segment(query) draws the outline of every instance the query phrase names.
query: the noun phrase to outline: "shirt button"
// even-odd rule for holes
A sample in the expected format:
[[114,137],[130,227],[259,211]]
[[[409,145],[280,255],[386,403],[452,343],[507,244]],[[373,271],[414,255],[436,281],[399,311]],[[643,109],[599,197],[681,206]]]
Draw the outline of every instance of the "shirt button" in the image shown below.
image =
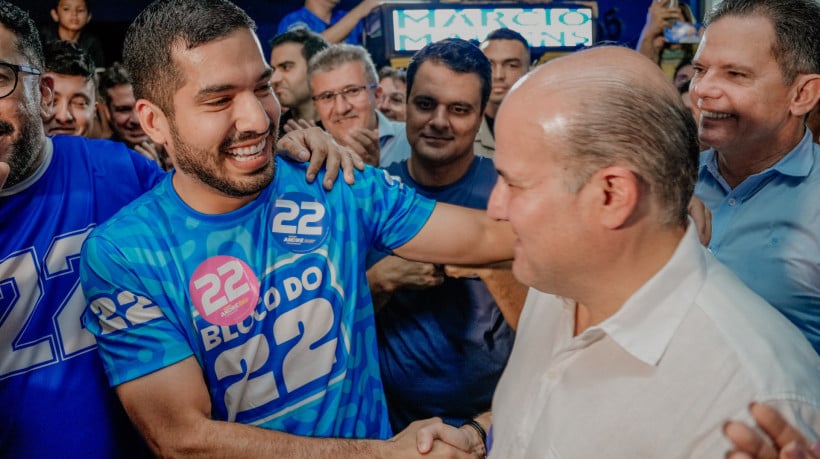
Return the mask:
[[728,202],[729,205],[731,206],[735,206],[736,202],[737,201],[733,198],[730,198]]

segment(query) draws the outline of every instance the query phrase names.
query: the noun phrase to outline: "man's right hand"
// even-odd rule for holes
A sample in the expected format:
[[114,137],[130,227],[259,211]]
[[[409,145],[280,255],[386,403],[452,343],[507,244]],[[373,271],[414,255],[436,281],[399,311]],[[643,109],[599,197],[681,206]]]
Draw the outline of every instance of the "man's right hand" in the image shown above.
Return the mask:
[[379,311],[389,300],[393,292],[401,288],[412,288],[419,289],[432,287],[441,284],[445,277],[443,269],[432,264],[409,261],[396,256],[387,256],[367,270],[367,277],[370,288],[375,310]]
[[377,130],[363,129],[354,129],[344,135],[342,143],[350,148],[356,153],[368,164],[375,167],[379,167],[380,157],[380,148],[378,134]]
[[[474,459],[482,456],[463,449],[469,448],[469,443],[466,439],[462,439],[460,434],[456,428],[443,424],[440,418],[432,418],[424,420],[415,421],[398,434],[384,444],[385,450],[381,456],[393,458],[409,458],[422,456],[428,458]],[[454,430],[456,435],[451,436]]]
[[368,270],[368,278],[371,282],[371,290],[390,293],[401,288],[413,288],[418,289],[427,288],[439,285],[444,281],[444,271],[432,264],[410,261],[394,256],[388,256],[378,262]]
[[771,406],[760,403],[754,403],[750,408],[750,412],[761,430],[765,433],[768,438],[764,438],[759,432],[741,422],[733,421],[726,423],[723,429],[724,435],[733,443],[734,449],[725,456],[730,459],[820,459],[820,441],[809,445],[805,437],[776,410]]
[[10,167],[7,163],[3,162],[0,162],[0,189],[1,191],[7,179],[10,172]]

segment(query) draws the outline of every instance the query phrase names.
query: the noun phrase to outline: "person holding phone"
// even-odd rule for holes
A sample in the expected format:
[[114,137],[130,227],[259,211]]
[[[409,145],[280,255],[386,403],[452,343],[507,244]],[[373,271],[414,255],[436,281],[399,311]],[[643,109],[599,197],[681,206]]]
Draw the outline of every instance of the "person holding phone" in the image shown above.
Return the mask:
[[661,55],[663,48],[667,45],[668,41],[665,35],[665,30],[674,24],[686,21],[683,11],[677,0],[652,0],[648,9],[646,22],[641,32],[636,50],[651,59],[653,62],[660,63]]

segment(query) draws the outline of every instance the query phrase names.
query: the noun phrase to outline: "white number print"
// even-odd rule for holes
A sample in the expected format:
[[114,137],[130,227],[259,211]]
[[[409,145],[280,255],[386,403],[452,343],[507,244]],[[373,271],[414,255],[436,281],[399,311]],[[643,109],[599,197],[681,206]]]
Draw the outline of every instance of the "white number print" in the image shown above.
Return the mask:
[[325,208],[321,203],[308,201],[302,202],[298,204],[292,200],[282,199],[275,200],[275,207],[285,209],[277,213],[273,219],[272,231],[276,233],[310,236],[321,236],[323,229],[321,225],[316,225],[325,217]]
[[[337,337],[315,348],[311,347],[331,330],[334,318],[333,308],[327,300],[322,298],[317,298],[311,300],[299,307],[291,310],[278,317],[273,328],[273,333],[277,344],[281,344],[302,334],[301,338],[285,357],[283,365],[283,375],[287,389],[291,392],[316,379],[327,374],[334,364],[337,342]],[[303,327],[304,331],[299,330]]]
[[[83,328],[81,320],[87,303],[79,285],[79,275],[75,268],[82,244],[94,226],[54,238],[44,258],[42,268],[38,263],[39,258],[33,248],[14,253],[0,262],[0,380],[8,377],[71,358],[93,349],[95,342],[93,335]],[[45,307],[50,310],[38,312],[50,319],[54,333],[40,336],[23,335],[33,326],[34,312]],[[48,298],[49,304],[43,304],[45,281],[53,285],[57,282],[67,282],[68,288],[62,291],[61,296]]]
[[[206,289],[202,294],[202,306],[207,315],[212,314],[218,310],[251,290],[250,286],[243,276],[244,272],[242,265],[236,260],[232,260],[225,263],[217,268],[218,275],[211,273],[205,274],[194,281],[194,285],[197,290]],[[227,274],[228,276],[224,283],[224,295],[217,296],[223,289],[223,284],[222,280]]]
[[[274,340],[277,346],[298,337],[298,342],[288,352],[284,359],[281,370],[286,390],[290,393],[331,372],[334,364],[338,338],[333,338],[315,348],[313,346],[331,330],[334,320],[334,312],[331,303],[321,298],[311,300],[277,317],[273,327]],[[239,346],[222,352],[215,360],[214,367],[217,379],[223,380],[241,375],[241,379],[233,383],[225,389],[224,399],[230,421],[234,421],[238,413],[263,405],[280,397],[273,371],[250,377],[253,372],[257,371],[267,364],[270,357],[270,341],[260,333]]]
[[220,380],[235,375],[241,375],[242,379],[228,387],[224,394],[224,400],[228,413],[228,421],[236,421],[236,414],[267,403],[279,397],[275,379],[273,373],[265,373],[253,378],[249,378],[250,374],[260,369],[269,358],[270,352],[268,341],[264,335],[256,335],[240,346],[221,353],[217,358],[214,364],[217,376]]

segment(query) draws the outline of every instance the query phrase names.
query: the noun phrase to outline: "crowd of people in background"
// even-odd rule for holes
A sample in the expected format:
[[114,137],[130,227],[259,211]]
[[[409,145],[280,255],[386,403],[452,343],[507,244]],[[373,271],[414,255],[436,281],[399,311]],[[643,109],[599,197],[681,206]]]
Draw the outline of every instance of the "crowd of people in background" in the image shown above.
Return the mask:
[[699,43],[670,42],[669,26],[697,22],[685,2],[651,0],[636,49],[607,45],[575,51],[536,66],[527,39],[512,28],[496,29],[477,43],[453,37],[426,45],[403,66],[377,67],[364,45],[363,21],[381,2],[363,0],[347,12],[328,0],[306,0],[303,7],[284,16],[265,56],[252,17],[228,0],[156,0],[128,26],[121,61],[107,61],[98,38],[84,30],[92,16],[86,0],[55,0],[50,23],[37,26],[25,9],[0,0],[0,401],[0,457],[494,457],[700,457],[820,459],[820,144],[820,6],[813,0],[724,0],[699,23]]

